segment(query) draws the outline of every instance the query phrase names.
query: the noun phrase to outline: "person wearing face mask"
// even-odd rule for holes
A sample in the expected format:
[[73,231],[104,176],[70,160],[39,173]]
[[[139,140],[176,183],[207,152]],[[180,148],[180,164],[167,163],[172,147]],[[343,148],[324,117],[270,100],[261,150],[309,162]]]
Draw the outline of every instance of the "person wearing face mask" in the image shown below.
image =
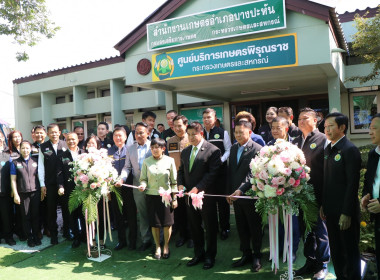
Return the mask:
[[39,227],[39,204],[41,196],[40,193],[40,187],[38,177],[38,165],[36,160],[30,156],[32,144],[25,140],[21,142],[21,156],[12,162],[10,173],[11,175],[11,185],[15,204],[21,205],[21,216],[23,229],[26,234],[28,239],[27,243],[29,247],[34,247],[42,244],[38,237]]
[[277,115],[278,109],[275,107],[269,107],[266,112],[266,121],[267,123],[260,126],[259,131],[258,131],[260,136],[261,135],[265,142],[266,143],[272,140],[273,138],[272,134],[271,133],[271,127],[272,121]]
[[325,124],[324,114],[322,110],[316,110],[317,116],[317,126],[318,130],[322,133],[324,133],[324,122]]

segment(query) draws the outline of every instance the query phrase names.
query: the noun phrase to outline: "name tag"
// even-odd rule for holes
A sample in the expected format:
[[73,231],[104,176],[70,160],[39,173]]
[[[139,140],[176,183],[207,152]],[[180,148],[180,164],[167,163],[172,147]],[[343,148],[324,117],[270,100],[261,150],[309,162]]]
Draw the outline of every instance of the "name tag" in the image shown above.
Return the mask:
[[19,168],[23,168],[23,167],[21,163],[17,163],[16,167]]
[[169,143],[169,151],[178,150],[179,150],[179,146],[178,143]]

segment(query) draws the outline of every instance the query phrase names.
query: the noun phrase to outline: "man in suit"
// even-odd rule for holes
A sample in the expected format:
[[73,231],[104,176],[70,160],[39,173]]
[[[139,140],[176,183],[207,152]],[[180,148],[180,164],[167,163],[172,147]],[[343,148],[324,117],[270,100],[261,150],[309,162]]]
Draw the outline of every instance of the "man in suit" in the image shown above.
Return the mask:
[[[231,141],[227,131],[220,127],[215,126],[217,118],[216,117],[216,112],[213,108],[208,108],[203,111],[204,137],[207,141],[211,143],[221,150],[221,160],[222,164],[219,170],[219,173],[217,177],[218,182],[217,183],[218,187],[215,194],[223,195],[227,195],[227,176],[226,178],[227,170],[227,161],[229,157],[231,145]],[[215,198],[217,205],[218,215],[219,221],[219,225],[221,232],[220,236],[223,241],[228,238],[230,230],[230,207],[227,202],[225,198],[221,197],[217,197]]]
[[[136,124],[135,129],[135,134],[136,142],[131,145],[127,149],[125,164],[122,171],[121,176],[123,183],[126,183],[128,177],[132,172],[133,176],[133,185],[137,186],[141,185],[139,181],[141,170],[142,164],[145,158],[151,157],[150,142],[152,142],[148,140],[148,125],[142,122]],[[149,248],[152,244],[151,240],[152,240],[151,228],[149,226],[149,221],[145,195],[145,192],[142,192],[137,189],[133,189],[133,195],[136,205],[139,216],[140,227],[140,231],[142,242],[140,249],[140,251],[144,251]]]
[[[318,206],[320,207],[322,203],[323,176],[324,172],[323,166],[324,150],[328,143],[325,135],[319,132],[316,126],[317,124],[316,112],[310,108],[304,108],[300,110],[298,122],[299,127],[302,132],[302,135],[297,137],[293,140],[293,144],[297,145],[303,152],[305,156],[307,166],[309,166],[311,170],[309,183],[313,186],[314,192]],[[306,262],[304,266],[295,271],[297,277],[307,274],[314,274],[313,279],[324,279],[327,274],[327,265],[330,259],[329,243],[326,224],[319,216],[317,222],[312,231],[308,233],[304,245],[304,255],[306,258]],[[301,235],[306,230],[302,219],[299,219],[299,224]]]
[[[185,186],[189,194],[196,194],[203,191],[207,194],[214,194],[217,187],[216,182],[216,177],[218,174],[221,163],[221,153],[218,148],[204,140],[203,135],[203,128],[199,122],[193,122],[187,127],[187,131],[190,145],[181,152],[181,163],[178,171],[177,180],[179,190],[183,190]],[[205,197],[203,200],[203,206],[201,210],[195,209],[190,202],[187,206],[187,210],[191,233],[194,243],[194,256],[186,265],[191,266],[197,265],[200,261],[204,260],[203,269],[209,269],[213,267],[215,262],[215,258],[217,251],[217,216],[216,203],[214,197]],[[205,233],[206,235],[206,251],[204,247],[205,241]]]
[[69,132],[66,137],[66,142],[68,146],[68,150],[64,151],[59,158],[57,170],[58,184],[58,195],[61,196],[62,206],[62,216],[65,217],[64,219],[69,221],[72,232],[74,236],[74,240],[72,244],[72,248],[76,248],[80,245],[81,239],[79,226],[78,221],[79,219],[81,222],[81,228],[84,230],[85,226],[81,208],[80,206],[71,213],[69,211],[68,205],[69,199],[71,192],[75,189],[75,184],[73,178],[73,174],[71,170],[72,166],[71,163],[77,159],[78,155],[82,153],[83,151],[79,149],[78,145],[79,141],[77,134],[74,132]]
[[[370,151],[368,156],[367,169],[365,176],[363,191],[362,195],[361,206],[363,210],[368,210],[375,221],[375,229],[380,229],[380,204],[379,200],[380,178],[380,115],[378,112],[373,118],[371,122],[370,129],[370,133],[371,140],[373,144],[377,145],[377,147]],[[377,230],[375,230],[376,257],[377,261],[377,266],[379,272],[380,270],[380,232]]]
[[[227,198],[227,201],[234,206],[236,223],[240,241],[240,249],[243,253],[243,256],[232,264],[233,267],[240,267],[253,260],[251,271],[258,272],[261,268],[261,261],[262,231],[261,216],[255,210],[255,204],[256,200],[250,199],[237,199],[232,196],[242,196],[246,191],[250,189],[252,185],[250,181],[252,177],[252,173],[249,166],[252,159],[261,150],[262,146],[252,141],[250,137],[252,130],[252,126],[250,122],[244,121],[239,121],[235,126],[235,130],[234,134],[237,141],[231,148],[229,163],[229,185],[233,192],[231,196]],[[249,243],[252,242],[252,250]]]
[[[56,221],[57,217],[58,191],[57,193],[57,172],[58,160],[62,153],[68,149],[65,141],[59,139],[61,133],[57,124],[52,123],[47,126],[47,133],[50,140],[41,144],[38,159],[38,173],[41,189],[41,200],[47,199],[47,221],[51,237],[51,244],[53,245],[58,244],[58,229]],[[64,221],[64,236],[69,239],[69,221]]]
[[322,206],[320,212],[321,218],[325,219],[327,227],[332,259],[337,279],[361,279],[361,274],[359,244],[360,231],[359,218],[360,213],[359,208],[358,193],[361,163],[361,157],[358,148],[349,141],[345,135],[348,128],[348,117],[340,113],[331,113],[326,116],[325,123],[325,133],[327,137],[331,142],[324,151],[324,180],[322,196]]
[[[120,192],[123,202],[122,211],[120,211],[115,194],[111,192],[111,203],[115,217],[116,225],[117,223],[118,239],[118,243],[115,247],[115,250],[120,250],[127,246],[126,237],[126,229],[125,220],[127,220],[129,229],[128,242],[129,240],[128,249],[131,250],[136,250],[137,230],[137,225],[136,204],[133,197],[133,190],[122,185]],[[122,127],[116,127],[113,132],[113,140],[115,144],[108,151],[108,156],[113,159],[113,167],[118,171],[118,175],[120,176],[125,165],[127,151],[127,147],[125,143],[127,137],[125,129]]]
[[[155,125],[156,115],[155,113],[151,111],[146,111],[148,112],[144,112],[142,116],[142,122],[147,124],[148,126],[148,140],[152,140],[155,138],[160,138],[161,135],[159,131],[155,129]],[[127,147],[131,146],[132,144],[136,142],[135,134],[135,130],[133,130],[129,135],[126,143]]]

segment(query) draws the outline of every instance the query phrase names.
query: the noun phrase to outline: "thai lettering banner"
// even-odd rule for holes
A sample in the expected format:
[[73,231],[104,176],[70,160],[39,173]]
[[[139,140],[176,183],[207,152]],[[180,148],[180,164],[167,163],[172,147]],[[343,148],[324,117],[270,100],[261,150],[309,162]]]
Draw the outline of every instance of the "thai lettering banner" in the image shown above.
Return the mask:
[[232,6],[205,12],[167,20],[148,24],[147,27],[147,35],[148,51],[154,50],[207,41],[273,30],[286,28],[286,23],[285,0],[260,0],[258,1]]
[[156,54],[152,56],[152,81],[169,80],[183,78],[247,71],[296,66],[298,65],[297,38],[295,33],[284,35],[255,39],[233,42],[205,47],[195,48],[179,51]]

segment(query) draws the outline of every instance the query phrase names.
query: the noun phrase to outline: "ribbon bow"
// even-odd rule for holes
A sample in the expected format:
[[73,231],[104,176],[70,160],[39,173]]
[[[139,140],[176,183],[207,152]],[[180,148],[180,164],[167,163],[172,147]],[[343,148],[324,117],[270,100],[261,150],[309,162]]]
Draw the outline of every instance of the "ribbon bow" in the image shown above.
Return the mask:
[[171,190],[170,189],[166,190],[164,190],[161,186],[159,189],[159,194],[162,198],[162,202],[164,203],[166,207],[170,206],[170,204],[172,200],[171,194]]
[[201,210],[202,208],[204,195],[204,191],[202,191],[197,194],[193,193],[191,193],[192,204],[195,209],[197,209],[197,208]]

